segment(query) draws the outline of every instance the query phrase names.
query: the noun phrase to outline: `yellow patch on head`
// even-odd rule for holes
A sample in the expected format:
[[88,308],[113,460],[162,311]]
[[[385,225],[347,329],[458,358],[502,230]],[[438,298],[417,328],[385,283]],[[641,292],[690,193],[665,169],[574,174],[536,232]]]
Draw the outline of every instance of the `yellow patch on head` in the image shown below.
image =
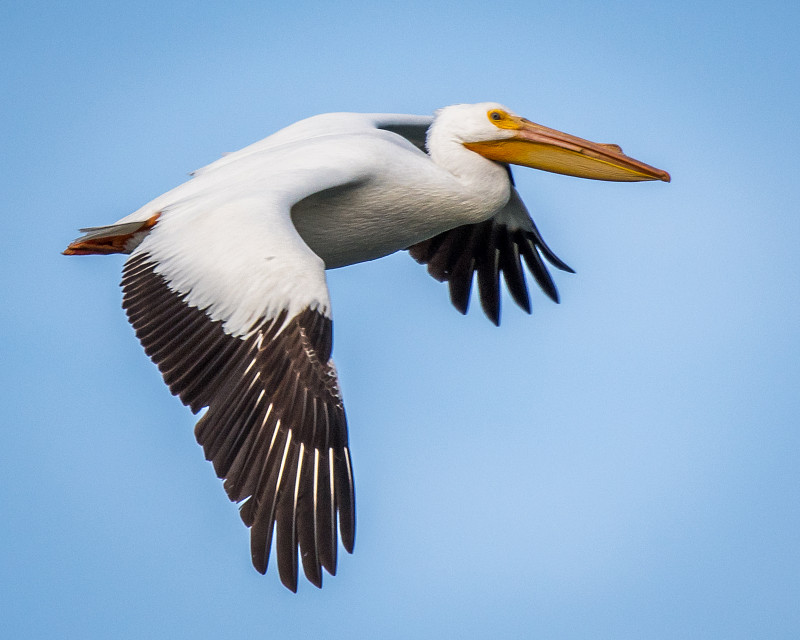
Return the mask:
[[519,118],[511,115],[507,112],[501,109],[492,109],[487,112],[488,119],[498,128],[516,130],[520,128]]

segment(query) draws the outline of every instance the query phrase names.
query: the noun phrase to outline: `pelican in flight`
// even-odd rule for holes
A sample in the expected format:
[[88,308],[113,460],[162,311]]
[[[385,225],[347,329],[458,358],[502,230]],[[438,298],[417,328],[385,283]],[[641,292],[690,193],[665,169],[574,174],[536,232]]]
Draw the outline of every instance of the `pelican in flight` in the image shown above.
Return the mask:
[[69,255],[129,253],[122,276],[123,306],[145,351],[160,370],[167,385],[195,414],[208,408],[195,427],[196,437],[250,531],[252,562],[259,572],[266,573],[273,537],[280,581],[294,592],[298,585],[298,551],[306,578],[320,588],[323,570],[335,575],[339,535],[344,548],[352,553],[355,535],[354,483],[344,407],[332,357],[332,316],[325,271],[406,250],[438,280],[448,282],[452,303],[466,314],[475,272],[483,311],[499,325],[500,272],[515,303],[531,313],[522,261],[544,293],[557,302],[559,297],[544,260],[561,270],[572,271],[544,242],[513,184],[509,163],[572,176],[611,181],[671,180],[667,173],[625,155],[617,145],[595,143],[533,123],[498,103],[450,105],[431,116],[343,113],[325,114],[302,120],[195,172],[192,178],[112,225],[89,228],[63,252]]

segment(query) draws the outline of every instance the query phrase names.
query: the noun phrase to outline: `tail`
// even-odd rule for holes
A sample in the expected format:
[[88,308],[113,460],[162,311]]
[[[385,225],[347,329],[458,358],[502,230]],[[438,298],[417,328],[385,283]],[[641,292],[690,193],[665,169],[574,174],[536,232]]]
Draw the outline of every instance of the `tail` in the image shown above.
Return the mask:
[[160,211],[144,221],[131,222],[106,226],[80,229],[84,235],[73,241],[62,253],[66,255],[81,255],[123,253],[130,253],[141,240],[147,232],[154,227],[160,216]]

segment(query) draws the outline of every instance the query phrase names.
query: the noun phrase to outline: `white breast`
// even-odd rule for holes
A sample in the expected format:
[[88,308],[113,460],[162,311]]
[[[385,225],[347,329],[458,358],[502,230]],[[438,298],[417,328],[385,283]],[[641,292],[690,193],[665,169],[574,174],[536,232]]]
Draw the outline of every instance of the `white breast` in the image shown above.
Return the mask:
[[[324,260],[327,268],[336,268],[385,256],[459,225],[481,222],[495,214],[509,199],[510,183],[505,168],[462,148],[468,162],[472,160],[474,164],[458,175],[433,162],[430,157],[396,136],[388,134],[384,136],[365,136],[359,151],[367,158],[371,168],[368,176],[352,184],[314,194],[292,206],[292,219],[301,236],[311,249]],[[318,141],[321,148],[326,141]]]

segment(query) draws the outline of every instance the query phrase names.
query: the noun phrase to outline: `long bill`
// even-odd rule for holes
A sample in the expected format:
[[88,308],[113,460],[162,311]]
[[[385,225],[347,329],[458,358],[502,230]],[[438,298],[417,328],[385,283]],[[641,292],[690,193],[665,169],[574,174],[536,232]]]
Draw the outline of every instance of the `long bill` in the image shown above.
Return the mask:
[[661,180],[670,183],[670,176],[667,172],[648,165],[624,154],[618,145],[593,142],[537,124],[523,118],[513,117],[513,123],[502,128],[513,129],[513,136],[499,140],[465,143],[464,146],[494,161],[515,164],[571,176],[608,181],[638,181]]

